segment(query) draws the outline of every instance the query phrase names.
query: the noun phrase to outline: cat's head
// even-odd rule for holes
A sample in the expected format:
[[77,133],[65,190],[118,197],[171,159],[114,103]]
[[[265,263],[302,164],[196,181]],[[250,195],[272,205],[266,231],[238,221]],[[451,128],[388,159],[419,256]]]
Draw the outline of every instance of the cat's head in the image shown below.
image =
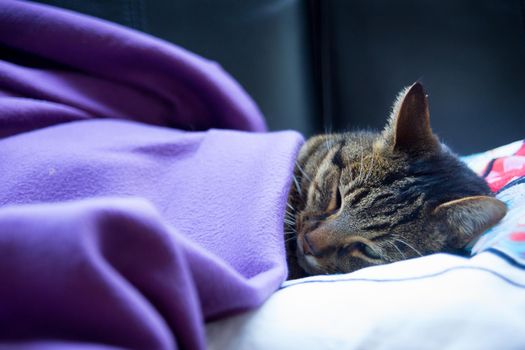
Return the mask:
[[300,151],[295,172],[296,185],[291,190],[289,204],[295,209],[291,224],[296,234],[295,247],[299,265],[309,274],[317,274],[350,272],[363,267],[391,262],[441,251],[454,252],[462,250],[467,244],[501,219],[506,213],[506,206],[494,197],[485,182],[468,168],[438,140],[430,128],[428,102],[422,84],[416,83],[401,92],[386,127],[382,133],[364,132],[324,135],[310,138]]

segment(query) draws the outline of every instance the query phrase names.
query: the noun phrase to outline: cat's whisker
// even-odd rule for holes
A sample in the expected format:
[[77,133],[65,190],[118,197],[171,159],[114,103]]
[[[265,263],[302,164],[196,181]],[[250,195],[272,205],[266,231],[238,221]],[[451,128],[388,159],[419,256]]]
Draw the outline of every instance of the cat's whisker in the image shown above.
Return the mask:
[[388,261],[385,250],[381,245],[382,244],[377,244],[369,247],[378,255],[379,259],[384,261]]
[[295,212],[295,208],[289,203],[286,203],[287,207],[293,211],[291,212]]
[[287,243],[295,239],[295,236],[288,238],[283,242],[286,243]]
[[285,213],[284,218],[290,222],[294,223],[294,224],[296,223],[295,218],[294,216],[287,214],[286,215]]
[[295,175],[293,177],[293,181],[297,190],[297,191],[300,195],[302,194],[302,190],[298,180],[297,179]]
[[293,221],[285,218],[284,221],[285,223],[291,226],[292,226],[296,223]]
[[405,245],[411,249],[420,256],[422,256],[424,255],[420,252],[418,250],[408,243],[401,239],[393,237],[394,240]]
[[388,241],[386,241],[386,243],[395,248],[399,253],[404,260],[408,258],[406,256],[399,248],[395,243]]
[[312,182],[312,180],[304,170],[299,164],[296,160],[296,164],[295,162],[297,168],[301,173],[304,178],[305,178],[310,182]]
[[384,250],[383,249],[382,249],[375,250],[376,254],[377,252],[379,256],[382,261],[388,261],[388,257]]
[[285,215],[285,219],[289,222],[295,224],[296,222],[294,217],[293,216]]

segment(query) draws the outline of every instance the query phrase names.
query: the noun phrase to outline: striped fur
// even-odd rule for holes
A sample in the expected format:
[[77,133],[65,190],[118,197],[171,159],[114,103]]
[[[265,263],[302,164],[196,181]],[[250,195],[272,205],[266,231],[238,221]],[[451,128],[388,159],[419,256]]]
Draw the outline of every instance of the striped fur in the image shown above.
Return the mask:
[[308,275],[350,272],[368,266],[393,262],[441,251],[458,252],[469,242],[504,216],[506,207],[493,196],[485,182],[465,166],[446,147],[442,146],[430,129],[427,100],[421,85],[417,83],[402,91],[393,109],[393,114],[383,132],[359,132],[319,135],[308,140],[299,153],[294,174],[294,183],[290,191],[286,222],[287,248],[290,273],[288,278],[296,278]]

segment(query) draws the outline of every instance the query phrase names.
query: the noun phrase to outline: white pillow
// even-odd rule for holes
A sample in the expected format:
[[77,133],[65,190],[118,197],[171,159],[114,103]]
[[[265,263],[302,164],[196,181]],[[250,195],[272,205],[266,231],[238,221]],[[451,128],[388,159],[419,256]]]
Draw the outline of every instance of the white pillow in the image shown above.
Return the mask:
[[483,252],[470,259],[444,254],[438,254],[391,264],[363,269],[347,275],[318,276],[287,282],[260,309],[237,316],[207,324],[207,340],[209,349],[254,349],[404,349],[525,349],[525,270],[490,252]]

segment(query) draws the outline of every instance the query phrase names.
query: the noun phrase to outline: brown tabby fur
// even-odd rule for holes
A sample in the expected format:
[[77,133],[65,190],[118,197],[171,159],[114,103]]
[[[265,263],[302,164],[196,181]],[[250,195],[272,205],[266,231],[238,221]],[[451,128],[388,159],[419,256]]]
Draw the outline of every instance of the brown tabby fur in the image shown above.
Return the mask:
[[294,174],[294,185],[290,191],[286,223],[287,247],[290,279],[317,274],[346,273],[368,266],[392,262],[438,252],[458,252],[484,231],[498,222],[506,213],[506,206],[494,197],[485,182],[471,171],[437,139],[430,127],[427,97],[421,84],[416,83],[400,93],[389,121],[383,132],[359,132],[319,135],[308,140],[300,151]]

